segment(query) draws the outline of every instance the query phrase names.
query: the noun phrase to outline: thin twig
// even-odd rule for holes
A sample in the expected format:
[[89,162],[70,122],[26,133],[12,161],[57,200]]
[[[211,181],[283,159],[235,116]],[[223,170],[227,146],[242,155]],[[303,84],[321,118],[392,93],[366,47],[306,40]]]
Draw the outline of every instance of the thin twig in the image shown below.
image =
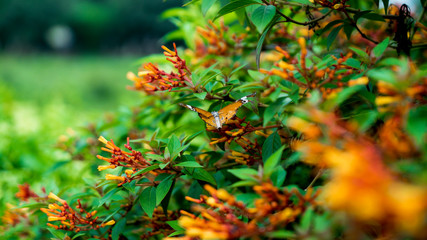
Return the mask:
[[345,9],[343,9],[343,11],[346,16],[350,21],[352,24],[360,34],[362,37],[376,44],[380,43],[379,42],[374,40],[373,39],[369,37],[361,31],[361,30],[357,25],[357,24],[348,14],[347,10]]
[[[333,9],[331,9],[324,15],[318,18],[314,19],[310,21],[302,22],[296,21],[284,14],[278,10],[276,8],[276,12],[284,18],[286,19],[286,22],[290,22],[294,23],[298,25],[301,25],[306,26],[317,22],[325,18],[331,13],[332,13]],[[264,4],[268,5],[272,5],[266,1],[267,0],[262,0]]]
[[[304,4],[296,3],[297,2],[279,1],[282,3],[286,5],[299,7],[303,7],[307,5]],[[385,19],[397,19],[398,17],[397,15],[383,14],[377,14],[380,16],[384,18]],[[354,14],[361,12],[361,9],[349,8],[350,7],[346,8],[347,11]],[[325,6],[324,8],[326,8]]]

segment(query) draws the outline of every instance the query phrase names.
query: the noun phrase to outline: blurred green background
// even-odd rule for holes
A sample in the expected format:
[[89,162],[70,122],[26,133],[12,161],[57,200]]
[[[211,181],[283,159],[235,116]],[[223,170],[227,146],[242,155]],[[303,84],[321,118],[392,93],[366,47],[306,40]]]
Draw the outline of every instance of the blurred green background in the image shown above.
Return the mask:
[[181,6],[183,1],[107,0],[0,0],[0,216],[4,212],[6,203],[18,204],[14,195],[18,190],[17,185],[28,182],[38,194],[43,185],[48,191],[62,188],[66,185],[78,184],[89,171],[84,163],[77,161],[67,164],[62,163],[71,162],[70,156],[54,148],[59,137],[64,134],[69,134],[92,122],[99,120],[108,112],[113,113],[123,106],[130,107],[139,103],[142,95],[125,89],[133,83],[126,79],[127,71],[136,71],[139,58],[154,52],[161,53],[162,37],[175,27],[167,20],[161,19],[161,13],[169,8]]

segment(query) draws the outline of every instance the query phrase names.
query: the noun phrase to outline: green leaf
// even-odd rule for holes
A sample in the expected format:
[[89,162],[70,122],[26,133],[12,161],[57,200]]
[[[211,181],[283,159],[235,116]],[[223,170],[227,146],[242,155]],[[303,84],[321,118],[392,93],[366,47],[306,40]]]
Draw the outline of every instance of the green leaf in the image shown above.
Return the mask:
[[390,40],[388,36],[387,38],[382,41],[382,42],[375,46],[372,50],[373,55],[378,59],[382,56],[384,52],[387,48],[389,44]]
[[111,209],[109,209],[111,213],[105,217],[102,223],[108,222],[115,214],[121,210],[123,210],[123,209],[119,207],[120,208],[115,209],[117,210]]
[[276,114],[281,114],[283,108],[287,105],[292,102],[292,99],[288,97],[283,97],[285,98],[280,98],[268,106],[266,110],[264,112],[263,126],[266,126],[274,116]]
[[354,119],[358,122],[359,128],[361,132],[367,131],[376,121],[378,118],[378,112],[374,110],[369,111],[363,112],[355,116]]
[[156,206],[160,204],[160,203],[164,198],[168,192],[172,185],[173,181],[173,179],[175,175],[170,175],[172,176],[169,176],[165,179],[160,182],[156,189]]
[[221,8],[213,20],[214,21],[218,18],[229,13],[233,12],[237,10],[245,7],[251,5],[255,4],[259,4],[257,1],[253,0],[236,0],[238,1],[233,1]]
[[381,69],[376,68],[369,70],[367,73],[368,77],[373,79],[376,80],[383,81],[391,84],[395,84],[398,82],[395,72],[390,69]]
[[172,192],[173,192],[176,180],[176,178],[174,178],[171,186],[169,190],[164,198],[161,202],[160,204],[162,208],[165,215],[169,214],[167,213],[168,207],[172,194]]
[[239,193],[235,195],[237,201],[241,201],[242,202],[248,207],[253,207],[256,199],[258,199],[260,196],[258,194],[252,193]]
[[206,131],[203,130],[199,131],[186,138],[185,137],[184,144],[188,144],[193,140],[199,135],[204,132]]
[[173,228],[173,229],[178,231],[185,230],[185,229],[181,227],[178,223],[178,220],[173,220],[175,221],[167,221],[165,222]]
[[270,178],[275,186],[280,188],[283,184],[286,178],[287,173],[285,169],[281,166],[278,166],[274,172],[272,174]]
[[147,173],[148,172],[159,168],[159,165],[153,165],[151,166],[150,166],[144,169],[140,170],[132,175],[132,177],[145,173]]
[[87,234],[83,232],[80,233],[76,234],[71,238],[73,240],[81,236],[85,236]]
[[385,14],[389,13],[387,12],[389,4],[389,0],[382,0],[384,6]]
[[185,234],[185,231],[183,230],[179,230],[181,231],[176,231],[168,235],[168,237],[172,237],[178,235]]
[[418,145],[422,145],[423,144],[425,139],[426,139],[427,127],[427,123],[426,119],[427,113],[427,106],[423,105],[425,106],[421,106],[414,108],[413,108],[409,111],[408,118],[406,126],[406,128],[409,134],[410,134],[414,137],[415,141]]
[[204,181],[216,186],[216,182],[212,175],[208,172],[202,168],[193,168],[187,169],[189,168],[184,168],[183,171],[186,174],[190,176],[195,179]]
[[339,105],[346,100],[351,96],[358,91],[366,87],[362,85],[353,85],[355,86],[348,87],[343,89],[342,91],[338,92],[336,96],[328,100],[323,104],[325,104],[325,108],[331,110]]
[[258,174],[259,173],[255,170],[250,168],[243,168],[239,169],[228,169],[227,171],[229,172],[238,178],[244,180],[251,180],[253,181]]
[[257,44],[256,51],[256,59],[257,69],[261,68],[260,67],[260,56],[263,44],[266,37],[269,31],[274,25],[276,22],[280,17],[278,14],[276,14],[273,19],[264,30],[264,31],[260,37]]
[[373,11],[371,10],[363,10],[365,11],[356,12],[358,13],[354,14],[353,18],[356,23],[357,23],[358,19],[362,16],[371,12]]
[[364,62],[368,62],[369,60],[369,55],[364,51],[360,49],[353,47],[348,47],[353,51],[359,56],[360,56],[362,61]]
[[268,178],[272,173],[280,162],[283,150],[284,150],[285,146],[283,146],[275,152],[265,161],[264,166],[264,177],[266,177]]
[[141,206],[147,215],[151,218],[152,218],[154,210],[156,206],[156,188],[152,186],[150,186],[143,190],[143,191],[139,200]]
[[66,235],[62,232],[59,230],[54,229],[50,228],[47,228],[49,232],[52,232],[50,233],[59,239],[65,239],[65,237]]
[[337,27],[332,30],[329,34],[327,38],[327,49],[329,50],[330,47],[335,40],[339,32],[343,27],[343,25],[341,25]]
[[248,63],[244,64],[242,64],[242,65],[234,69],[230,72],[229,77],[233,76],[232,75],[248,65]]
[[182,5],[184,7],[197,2],[201,0],[193,0],[191,1],[190,1]]
[[360,18],[364,18],[374,21],[380,21],[385,22],[385,20],[381,15],[374,13],[369,13],[365,14],[361,16],[360,17]]
[[352,32],[356,29],[353,25],[346,23],[345,22],[343,29],[344,33],[346,34],[347,40],[350,40],[351,38]]
[[30,210],[35,209],[39,209],[43,207],[45,207],[48,205],[45,203],[24,203],[26,204],[22,204],[11,209],[27,208],[32,209]]
[[300,3],[304,5],[308,5],[312,6],[314,4],[308,0],[288,0],[291,2],[295,2]]
[[118,240],[121,233],[123,233],[123,231],[126,225],[126,218],[122,218],[119,222],[115,223],[114,227],[113,225],[111,236],[113,240]]
[[165,162],[167,163],[160,163],[159,165],[160,169],[163,169],[171,163],[169,162]]
[[320,35],[326,32],[334,26],[340,23],[344,23],[344,20],[340,20],[342,19],[338,20],[335,20],[331,22],[328,23],[324,28],[319,31],[319,35]]
[[151,159],[158,160],[160,161],[164,159],[164,156],[159,155],[155,154],[146,154],[147,157]]
[[231,185],[230,184],[230,188],[245,187],[250,186],[254,186],[259,184],[259,182],[255,180],[244,180],[236,182]]
[[312,207],[308,207],[304,213],[301,220],[301,224],[300,226],[303,231],[309,231],[311,224],[313,220],[314,214],[313,208]]
[[201,8],[203,15],[206,15],[207,12],[217,0],[202,0]]
[[186,162],[182,162],[178,164],[174,165],[174,167],[184,167],[197,168],[204,167],[202,166],[197,162],[195,161],[184,161]]
[[276,151],[282,146],[280,137],[276,131],[268,136],[268,137],[264,142],[263,146],[262,147],[262,158],[264,162]]
[[170,152],[172,156],[176,151],[177,151],[177,149],[181,147],[181,143],[178,138],[178,137],[174,135],[173,134],[169,140],[168,145],[169,152]]
[[198,98],[202,100],[204,100],[207,94],[207,92],[203,92],[201,93],[193,93],[193,95],[194,95]]
[[292,231],[286,230],[277,230],[279,231],[275,231],[268,233],[267,234],[268,237],[276,239],[294,239],[296,237],[296,233]]
[[356,69],[359,69],[361,65],[361,62],[358,60],[353,58],[349,58],[343,63],[346,65]]
[[262,33],[266,27],[272,20],[274,17],[276,13],[276,7],[272,5],[264,6],[266,5],[262,5],[255,9],[255,10],[250,17],[251,20],[256,27],[259,33]]
[[113,189],[103,196],[99,201],[98,207],[102,206],[105,202],[106,202],[116,193],[121,189],[117,187]]

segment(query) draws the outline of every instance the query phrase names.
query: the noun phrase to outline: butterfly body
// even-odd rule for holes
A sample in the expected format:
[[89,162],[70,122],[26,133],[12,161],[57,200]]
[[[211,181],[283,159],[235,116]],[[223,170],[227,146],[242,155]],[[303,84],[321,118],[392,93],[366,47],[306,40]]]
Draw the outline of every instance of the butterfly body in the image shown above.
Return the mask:
[[185,104],[179,104],[182,106],[189,109],[189,110],[197,112],[199,116],[207,125],[209,128],[209,126],[217,129],[221,129],[223,124],[225,124],[236,115],[237,111],[240,107],[248,102],[248,97],[252,97],[256,94],[254,93],[247,96],[241,98],[237,100],[233,103],[226,106],[218,111],[209,112],[202,109]]

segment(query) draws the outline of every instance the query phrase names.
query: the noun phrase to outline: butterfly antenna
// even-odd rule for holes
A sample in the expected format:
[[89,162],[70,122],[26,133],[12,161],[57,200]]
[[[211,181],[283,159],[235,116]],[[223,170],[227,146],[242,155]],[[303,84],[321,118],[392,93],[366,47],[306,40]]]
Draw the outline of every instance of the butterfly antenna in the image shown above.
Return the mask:
[[309,190],[308,189],[312,187],[317,180],[323,173],[324,172],[324,168],[321,168],[316,175],[312,181],[307,187],[307,188],[303,190],[305,191]]
[[256,92],[253,93],[245,97],[254,97],[256,94]]

